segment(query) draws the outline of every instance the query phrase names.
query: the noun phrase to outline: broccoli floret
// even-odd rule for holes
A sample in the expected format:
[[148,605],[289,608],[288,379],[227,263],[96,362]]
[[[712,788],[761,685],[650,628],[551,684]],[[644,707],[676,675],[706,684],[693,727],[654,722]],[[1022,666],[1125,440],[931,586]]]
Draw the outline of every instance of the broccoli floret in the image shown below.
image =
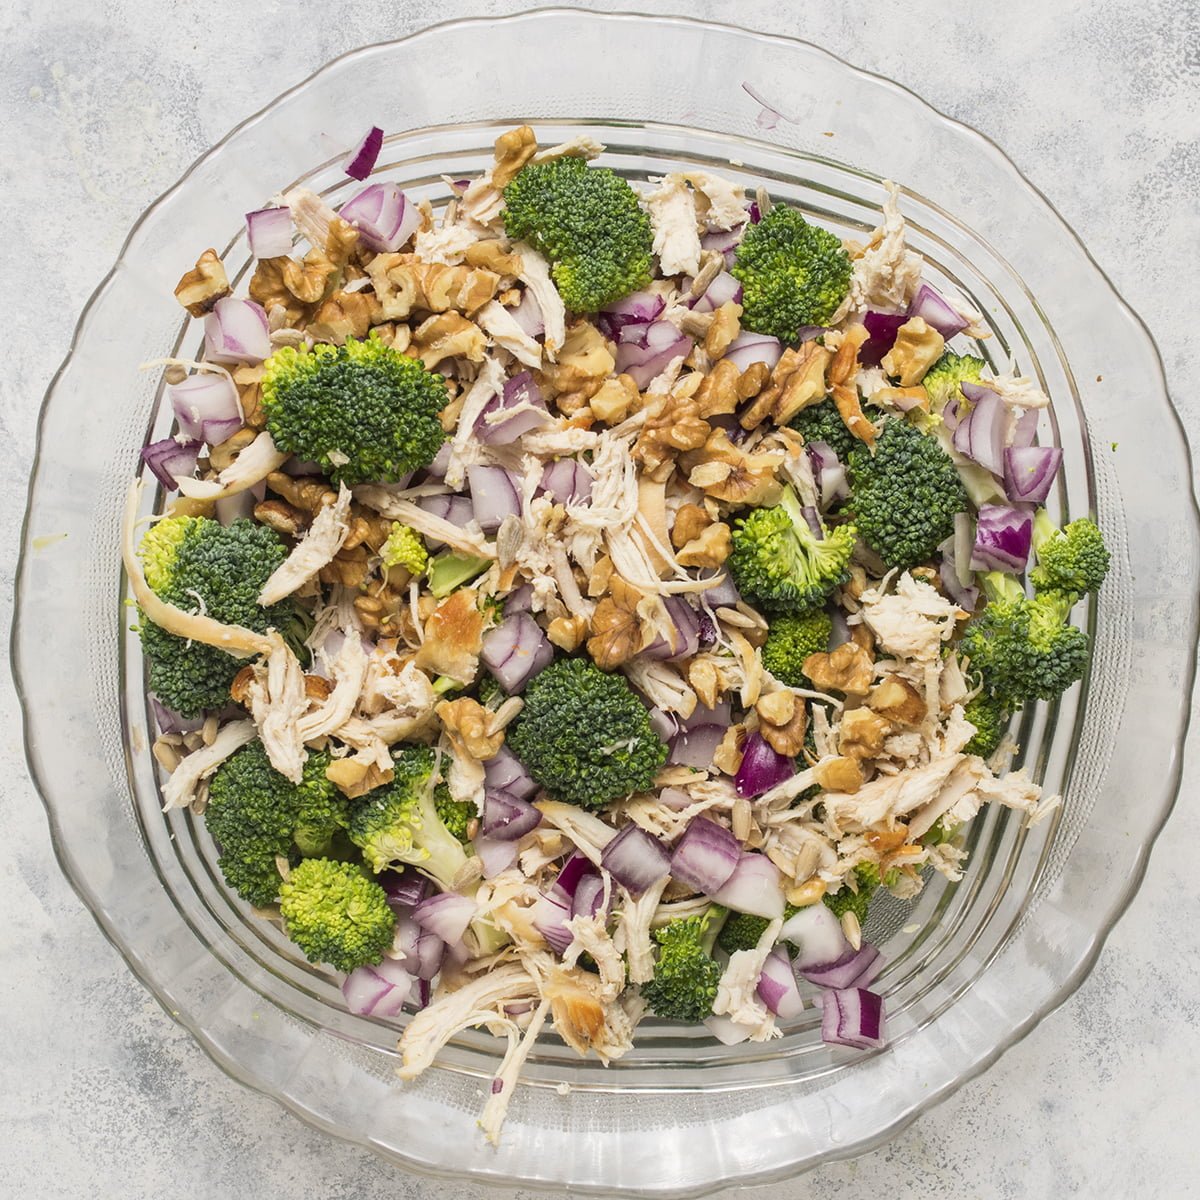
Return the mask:
[[900,418],[887,419],[879,435],[873,453],[866,446],[859,446],[848,456],[851,493],[845,509],[854,518],[860,535],[890,568],[908,569],[931,557],[938,546],[954,533],[954,514],[968,510],[968,498],[955,465],[937,441]]
[[927,372],[922,380],[930,399],[931,410],[938,414],[951,399],[965,400],[960,386],[963,381],[982,382],[982,373],[986,365],[982,359],[969,355],[959,355],[946,350]]
[[[202,612],[222,622],[241,625],[264,634],[271,627],[290,633],[300,611],[292,600],[263,609],[256,601],[263,584],[288,555],[280,536],[267,527],[242,518],[226,526],[205,517],[171,517],[156,522],[147,531],[139,545],[147,582],[159,598],[187,611]],[[218,648],[180,638],[143,618],[138,629],[148,663],[150,689],[164,704],[187,718],[228,704],[230,685],[244,663]]]
[[420,575],[425,569],[430,558],[421,537],[412,529],[395,521],[388,537],[380,551],[383,567],[388,568],[399,566],[406,568],[412,575]]
[[981,675],[985,693],[1012,710],[1036,699],[1053,700],[1082,676],[1088,660],[1089,641],[1084,631],[1066,623],[1073,598],[1047,592],[1028,600],[1014,578],[990,571],[981,577],[990,604],[969,624],[960,643],[960,652],[970,659],[971,669]]
[[221,848],[219,865],[229,885],[251,904],[264,905],[274,901],[281,883],[275,859],[294,860],[297,851],[304,856],[328,854],[335,834],[347,824],[346,801],[324,774],[331,760],[326,752],[309,753],[300,784],[294,784],[273,768],[261,742],[255,741],[238,750],[218,768],[211,780],[205,818],[208,829]]
[[454,551],[446,551],[429,560],[428,572],[429,586],[432,595],[438,598],[443,598],[479,575],[491,565],[492,560]]
[[468,800],[458,801],[452,799],[448,788],[443,784],[437,787],[434,798],[435,808],[440,819],[450,833],[461,842],[465,843],[469,841],[468,824],[479,815],[475,804]]
[[262,403],[269,431],[279,449],[317,463],[334,483],[395,482],[430,463],[446,438],[438,416],[448,400],[443,378],[427,370],[419,360],[399,353],[372,335],[363,342],[349,337],[343,347],[319,343],[310,349],[286,347],[276,351],[264,364]]
[[745,913],[731,913],[723,924],[717,939],[719,948],[729,954],[742,950],[754,949],[769,923],[767,918]]
[[389,906],[386,891],[357,865],[323,858],[304,859],[280,887],[280,908],[287,934],[311,962],[324,962],[348,974],[360,966],[380,963],[385,950],[393,943],[395,915]]
[[790,421],[790,428],[800,433],[806,443],[823,442],[831,447],[844,464],[852,451],[860,443],[846,426],[833,400],[828,398],[802,410]]
[[651,280],[651,225],[632,186],[608,168],[590,167],[582,158],[568,156],[524,167],[504,189],[505,208],[502,217],[509,238],[529,241],[551,261],[551,274],[567,308],[574,312],[592,312],[645,286]]
[[[861,863],[854,868],[854,881],[857,887],[857,892],[847,883],[843,882],[842,887],[835,893],[826,893],[823,898],[824,902],[839,919],[848,911],[853,911],[861,925],[866,921],[870,903],[875,893],[881,885],[881,880],[878,865],[871,863]],[[894,870],[888,872],[887,880],[890,885],[898,878],[899,872]]]
[[739,245],[731,271],[743,287],[741,327],[778,338],[785,343],[794,341],[803,326],[820,326],[827,323],[847,296],[852,270],[848,254],[835,234],[808,223],[796,209],[781,205],[774,207],[758,224],[750,226]]
[[1030,582],[1037,593],[1053,592],[1072,597],[1072,601],[1098,590],[1107,575],[1110,557],[1099,528],[1088,518],[1076,519],[1059,530],[1043,507],[1036,514],[1033,527],[1033,547],[1038,562],[1030,573]]
[[711,955],[728,910],[713,904],[702,914],[672,921],[652,934],[659,948],[653,978],[641,986],[642,997],[657,1015],[666,1019],[697,1023],[711,1015],[723,969]]
[[964,716],[975,727],[976,732],[964,748],[965,752],[987,758],[997,749],[1006,731],[1011,715],[1005,702],[985,692],[981,692],[965,705]]
[[450,890],[454,880],[468,860],[462,845],[439,817],[434,773],[436,764],[435,752],[427,746],[409,745],[400,747],[393,757],[393,780],[371,791],[351,805],[348,836],[362,851],[365,862],[377,873],[391,866],[414,865],[432,878],[445,890]]
[[652,730],[647,710],[621,674],[607,674],[586,659],[564,659],[550,665],[531,681],[524,692],[524,708],[507,732],[507,743],[535,781],[556,799],[586,808],[597,808],[630,793],[649,789],[667,757],[668,747]]
[[853,525],[842,525],[820,537],[813,532],[792,487],[787,487],[777,506],[757,509],[735,523],[729,565],[742,598],[774,614],[798,614],[822,605],[830,592],[849,578],[849,562],[857,537]]
[[762,650],[762,661],[765,668],[780,681],[792,687],[808,687],[809,683],[803,669],[804,663],[811,654],[827,651],[832,633],[832,619],[824,609],[816,609],[809,612],[791,616],[778,616],[771,620],[767,638]]

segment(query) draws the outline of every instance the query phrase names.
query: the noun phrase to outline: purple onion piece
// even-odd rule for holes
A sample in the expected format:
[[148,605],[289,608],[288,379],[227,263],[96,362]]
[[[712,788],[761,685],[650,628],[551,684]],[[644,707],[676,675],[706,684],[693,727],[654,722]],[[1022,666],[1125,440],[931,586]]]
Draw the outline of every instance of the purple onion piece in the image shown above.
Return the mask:
[[972,570],[994,570],[1017,575],[1024,573],[1031,549],[1032,531],[1032,516],[1029,511],[1001,505],[982,505],[978,512],[975,541],[970,562]]
[[883,1006],[882,997],[863,988],[825,991],[822,1012],[822,1038],[827,1043],[862,1049],[881,1048],[885,1043]]
[[424,900],[412,910],[412,917],[417,924],[434,933],[449,945],[461,940],[477,910],[475,902],[466,896],[452,892],[436,893]]
[[173,438],[166,438],[143,447],[141,454],[142,460],[167,491],[177,491],[179,478],[194,476],[202,443],[195,441],[180,443]]
[[758,996],[772,1013],[784,1020],[791,1020],[798,1016],[803,1009],[803,1001],[786,950],[783,946],[776,946],[766,959],[757,988]]
[[507,745],[502,745],[497,754],[483,764],[486,787],[504,791],[519,799],[526,800],[537,791],[537,785]]
[[738,841],[729,830],[707,818],[700,816],[693,819],[675,847],[670,862],[670,875],[705,895],[713,895],[725,884],[738,864],[741,852]]
[[866,367],[877,367],[893,347],[899,330],[909,318],[907,313],[894,314],[869,311],[864,314],[863,323],[870,335],[859,349],[859,363]]
[[271,355],[273,347],[270,342],[268,320],[265,310],[255,302],[227,296],[215,302],[212,312],[205,317],[205,354],[209,360],[219,363],[259,363]]
[[712,767],[714,754],[726,734],[728,725],[707,724],[680,730],[671,737],[668,764],[691,767],[698,770],[706,770]]
[[667,851],[657,839],[630,821],[619,830],[602,852],[601,865],[634,896],[639,895],[652,885],[666,877],[672,860]]
[[1056,447],[1023,446],[1010,446],[1004,452],[1005,469],[1004,473],[1005,491],[1008,498],[1015,503],[1041,504],[1047,499],[1052,488],[1063,457],[1062,450]]
[[530,614],[522,612],[504,618],[500,624],[484,635],[480,657],[501,687],[511,695],[520,693],[532,678],[553,661],[553,647],[540,627]]
[[775,751],[756,731],[747,739],[741,763],[734,780],[734,788],[740,796],[752,798],[768,791],[795,775],[795,765],[792,759]]
[[482,829],[486,837],[499,841],[516,841],[537,827],[541,822],[541,813],[529,802],[501,789],[486,788],[482,821]]
[[968,324],[931,285],[922,282],[909,308],[909,317],[921,317],[927,324],[941,333],[944,339],[949,340],[966,328]]
[[282,257],[289,255],[292,249],[293,225],[290,209],[285,206],[258,210],[246,214],[247,238],[251,254],[258,259]]
[[779,869],[763,853],[743,852],[730,877],[712,898],[715,902],[733,910],[774,920],[782,917],[784,912],[784,898]]
[[345,174],[358,181],[366,179],[374,168],[382,147],[383,139],[383,130],[376,126],[372,126],[348,156],[343,167]]

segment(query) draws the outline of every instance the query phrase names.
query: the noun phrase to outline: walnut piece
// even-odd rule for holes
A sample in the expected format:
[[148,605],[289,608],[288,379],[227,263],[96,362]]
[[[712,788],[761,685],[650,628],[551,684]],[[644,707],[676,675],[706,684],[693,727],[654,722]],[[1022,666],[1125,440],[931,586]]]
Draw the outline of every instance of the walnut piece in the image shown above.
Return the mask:
[[505,250],[503,243],[494,238],[487,238],[471,243],[463,252],[464,260],[469,267],[482,268],[501,276],[517,277],[522,269],[522,261],[519,254]]
[[697,694],[700,704],[710,709],[716,706],[717,700],[723,690],[723,681],[714,663],[704,658],[694,658],[688,668],[688,681]]
[[740,317],[742,313],[741,305],[733,301],[727,301],[716,309],[711,322],[704,336],[704,350],[714,360],[721,358],[740,332]]
[[494,271],[462,264],[452,266],[422,262],[413,255],[398,253],[377,254],[366,267],[379,306],[382,320],[405,320],[416,310],[438,313],[454,310],[469,316],[495,298],[501,276]]
[[568,653],[574,652],[582,643],[589,633],[589,623],[586,617],[580,615],[559,617],[551,621],[546,631],[548,639],[554,644]]
[[274,493],[282,497],[290,504],[314,517],[322,508],[336,503],[337,494],[324,479],[317,477],[292,477],[283,472],[272,472],[266,479],[268,488]]
[[283,501],[277,500],[266,500],[255,505],[253,516],[256,520],[278,533],[288,537],[297,537],[308,527],[309,519],[303,511]]
[[833,356],[831,351],[812,340],[796,348],[790,348],[785,351],[771,374],[771,383],[759,392],[754,402],[739,420],[744,429],[754,429],[769,417],[776,425],[784,426],[801,410],[821,401],[826,396],[826,373]]
[[426,623],[425,638],[414,660],[418,667],[432,674],[446,675],[465,684],[473,683],[478,667],[478,656],[482,643],[483,617],[478,608],[474,591],[462,588],[441,601]]
[[351,293],[336,291],[320,304],[308,322],[307,331],[316,339],[342,346],[349,337],[359,339],[366,338],[375,310],[370,294],[362,291]]
[[446,358],[463,357],[474,363],[483,362],[488,341],[480,328],[457,312],[443,312],[429,318],[414,330],[411,349],[427,369],[432,370]]
[[601,599],[592,617],[592,634],[587,643],[587,649],[597,666],[604,670],[612,670],[633,658],[643,647],[645,636],[645,626],[636,609],[643,598],[640,591],[614,572],[611,577],[608,595]]
[[606,341],[595,326],[585,320],[577,320],[567,329],[563,344],[558,353],[556,362],[546,364],[537,376],[539,384],[551,392],[560,411],[568,415],[578,411],[597,393],[614,369],[615,361]]
[[855,325],[845,331],[828,371],[828,387],[843,422],[854,436],[869,446],[873,446],[877,435],[874,425],[863,415],[855,381],[859,369],[858,352],[869,335],[864,325]]
[[745,725],[736,724],[729,727],[713,754],[713,765],[727,775],[734,776],[740,767],[743,756],[743,747],[747,734]]
[[836,757],[817,763],[813,769],[817,785],[824,791],[847,793],[855,793],[860,789],[864,781],[861,764],[857,759],[849,757]]
[[861,759],[874,758],[883,754],[884,742],[892,731],[891,722],[865,706],[847,711],[843,714],[839,727],[839,746],[843,756]]
[[797,757],[804,748],[807,725],[807,707],[789,691],[781,690],[759,698],[755,708],[760,720],[759,731],[764,740],[778,753],[791,757]]
[[391,782],[395,772],[390,768],[382,771],[377,764],[364,762],[355,758],[334,759],[326,769],[326,778],[331,782],[349,799],[356,799],[384,784]]
[[927,706],[923,695],[908,681],[897,675],[888,675],[873,688],[867,696],[866,704],[873,710],[890,721],[903,725],[918,726],[923,722],[927,714]]
[[715,522],[708,526],[697,536],[680,547],[676,554],[676,559],[682,566],[689,567],[714,568],[723,565],[732,552],[732,535],[729,525],[719,522]]
[[725,430],[718,428],[713,430],[703,448],[697,453],[689,475],[689,482],[713,498],[734,505],[759,506],[777,502],[782,489],[774,476],[785,457],[783,450],[748,454],[732,444]]
[[223,265],[213,248],[209,248],[202,253],[194,267],[181,277],[174,291],[177,301],[194,317],[200,317],[211,311],[216,301],[230,294],[231,288]]
[[625,373],[612,378],[605,380],[589,401],[590,408],[597,419],[609,425],[617,425],[640,406],[640,394],[634,381]]
[[458,741],[470,756],[480,761],[491,759],[498,753],[504,741],[504,729],[489,734],[488,730],[494,714],[470,697],[461,697],[452,701],[443,700],[435,706],[434,711],[453,740]]
[[680,395],[673,392],[667,395],[646,398],[647,419],[633,448],[634,460],[641,463],[651,475],[680,452],[699,449],[705,445],[711,431],[710,424],[699,415],[697,400],[694,395]]
[[902,388],[909,388],[920,382],[933,364],[943,353],[944,339],[941,333],[927,324],[921,317],[913,317],[900,327],[892,348],[883,358],[881,365],[888,376],[897,379]]
[[506,131],[497,138],[494,144],[495,161],[491,171],[491,181],[493,186],[498,189],[504,188],[536,153],[537,143],[534,131],[527,125],[523,125]]
[[821,652],[810,655],[805,661],[802,669],[818,691],[836,690],[848,695],[865,696],[870,689],[873,679],[873,661],[864,649],[853,642],[846,642],[827,653]]
[[713,523],[713,519],[705,509],[695,504],[689,503],[683,505],[676,511],[674,523],[671,530],[671,541],[673,546],[678,549],[698,536],[702,531]]
[[697,399],[701,415],[707,418],[716,415],[734,414],[741,403],[758,395],[771,375],[766,363],[758,362],[739,372],[735,364],[727,359],[720,359],[705,377],[697,393]]
[[787,724],[793,717],[796,706],[796,697],[790,690],[782,689],[760,697],[755,707],[761,721],[780,726]]
[[330,293],[340,274],[340,267],[326,256],[323,250],[312,249],[299,261],[289,257],[280,260],[280,276],[284,287],[302,304],[311,306],[319,303]]

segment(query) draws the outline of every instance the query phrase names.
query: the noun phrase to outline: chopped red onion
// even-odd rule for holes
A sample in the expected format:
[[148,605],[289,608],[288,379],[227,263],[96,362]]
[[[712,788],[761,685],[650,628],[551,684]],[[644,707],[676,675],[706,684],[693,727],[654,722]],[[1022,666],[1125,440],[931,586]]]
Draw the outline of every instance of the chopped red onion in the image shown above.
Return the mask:
[[446,953],[446,944],[440,936],[418,923],[412,915],[402,914],[397,917],[394,946],[403,956],[405,970],[419,979],[432,980],[440,969]]
[[619,830],[602,852],[601,866],[635,897],[668,875],[671,861],[670,856],[659,840],[630,821]]
[[508,445],[527,433],[542,426],[549,418],[541,392],[529,371],[523,371],[506,381],[502,392],[487,403],[476,422],[473,431],[480,442],[492,445]]
[[532,612],[533,591],[532,584],[524,583],[507,595],[504,605],[504,615],[509,616],[521,612]]
[[552,889],[565,903],[572,898],[581,880],[596,871],[596,867],[586,855],[575,851],[564,863]]
[[408,998],[408,1003],[412,1005],[416,1012],[428,1006],[432,997],[432,986],[430,982],[425,980],[414,980]]
[[376,183],[369,186],[341,206],[338,215],[358,229],[360,238],[369,249],[384,252],[396,251],[415,233],[420,224],[421,215],[416,205],[409,200],[395,183]]
[[357,1015],[394,1018],[401,1014],[413,983],[413,978],[398,961],[386,958],[376,966],[367,965],[357,968],[346,977],[342,984],[342,991],[349,1011]]
[[460,941],[477,912],[477,905],[470,898],[454,892],[436,893],[424,900],[413,909],[412,917],[417,924],[434,933],[449,945]]
[[528,774],[523,766],[506,744],[502,745],[497,754],[483,763],[484,769],[485,783],[487,787],[505,791],[519,799],[527,799],[537,791],[537,785]]
[[590,502],[593,483],[593,476],[586,466],[577,460],[567,458],[554,461],[544,467],[540,485],[541,489],[557,503],[578,505]]
[[204,717],[190,718],[184,718],[178,713],[164,705],[152,694],[148,696],[159,732],[163,734],[186,733],[201,729],[204,723]]
[[700,595],[702,601],[713,613],[717,608],[726,607],[735,608],[741,598],[729,572],[725,572],[720,582],[704,590]]
[[166,438],[143,447],[141,455],[143,461],[167,491],[177,491],[179,478],[191,478],[196,470],[201,444],[197,441],[178,442],[173,438]]
[[418,872],[415,868],[407,867],[403,871],[387,870],[379,875],[377,879],[387,895],[389,905],[395,910],[414,907],[423,901],[430,893],[431,887],[429,879]]
[[1004,476],[1006,496],[1013,502],[1040,504],[1046,500],[1052,488],[1063,457],[1061,449],[1054,447],[1024,446],[1007,447],[1004,453],[1005,469]]
[[453,452],[452,443],[448,440],[442,444],[434,458],[425,469],[426,475],[432,479],[444,479],[449,467]]
[[702,249],[720,252],[724,256],[726,269],[732,266],[736,255],[736,248],[740,241],[745,228],[745,224],[735,229],[714,231],[703,234],[700,240]]
[[734,1022],[730,1017],[723,1015],[712,1015],[704,1019],[703,1024],[718,1041],[727,1046],[737,1045],[748,1040],[754,1031],[750,1026]]
[[741,373],[752,365],[759,362],[765,363],[768,369],[774,369],[783,353],[783,347],[779,339],[743,330],[730,345],[724,356],[725,360],[731,361]]
[[838,989],[854,987],[868,987],[884,967],[886,961],[876,947],[864,942],[857,951],[850,948],[838,962],[821,966],[807,968],[800,972],[809,982],[824,988]]
[[599,311],[597,315],[597,326],[609,339],[616,340],[618,333],[631,324],[647,326],[658,318],[665,309],[665,299],[663,295],[648,291],[638,291]]
[[956,449],[996,476],[1002,476],[1004,471],[1003,453],[1007,431],[1008,413],[1005,404],[994,392],[984,389],[980,399],[975,402],[969,414],[959,422],[953,436],[953,443]]
[[875,367],[880,365],[882,358],[890,352],[895,342],[899,330],[910,318],[907,313],[893,314],[867,310],[863,318],[863,323],[870,335],[859,349],[859,363],[865,367]]
[[543,314],[536,298],[531,290],[527,289],[522,293],[520,302],[510,310],[510,314],[518,325],[527,336],[535,339],[544,335],[545,331]]
[[686,766],[699,770],[706,770],[712,767],[714,754],[726,734],[728,725],[707,724],[679,730],[669,739],[670,749],[668,764]]
[[503,467],[475,464],[467,467],[466,472],[474,516],[484,533],[496,532],[506,517],[521,515],[521,505],[518,486],[514,476]]
[[464,496],[447,494],[419,497],[416,502],[417,506],[431,515],[444,520],[460,528],[466,527],[474,518],[474,510],[471,500]]
[[482,829],[486,837],[499,841],[516,841],[537,827],[541,821],[541,813],[529,802],[501,789],[486,788],[482,820]]
[[547,667],[553,659],[553,648],[543,631],[529,613],[518,613],[504,618],[502,622],[484,635],[480,658],[502,688],[511,695],[520,693],[534,676]]
[[802,908],[785,922],[780,932],[779,940],[788,942],[796,948],[797,952],[793,960],[793,970],[802,973],[809,969],[829,966],[841,961],[850,948],[838,919],[826,904],[819,902]]
[[804,1005],[786,950],[783,946],[776,946],[766,958],[757,987],[757,994],[769,1011],[783,1020],[792,1020],[800,1014]]
[[706,895],[714,895],[729,879],[739,862],[741,851],[738,841],[728,829],[705,817],[699,816],[692,820],[674,849],[670,863],[670,875]]
[[699,621],[696,612],[682,596],[670,596],[665,599],[664,604],[673,626],[674,636],[671,643],[661,635],[641,652],[644,657],[654,660],[673,660],[693,656],[699,650]]
[[374,168],[382,147],[383,139],[383,130],[376,126],[372,126],[348,156],[343,167],[345,174],[358,181],[366,179]]
[[723,695],[718,700],[715,706],[711,708],[699,703],[690,716],[678,722],[678,726],[685,730],[690,730],[707,725],[715,725],[727,727],[731,721],[731,702],[728,695]]
[[692,310],[699,313],[711,312],[728,302],[740,302],[742,295],[742,285],[729,271],[721,271],[713,279],[706,290],[691,303]]
[[921,317],[930,326],[938,331],[948,341],[967,327],[968,322],[929,284],[921,283],[908,311],[908,317]]
[[[963,518],[967,528],[966,555],[961,561],[958,556],[957,533],[939,546],[942,560],[938,571],[943,588],[950,599],[966,612],[973,612],[978,601],[978,589],[970,583],[974,576],[970,568],[970,547],[974,543],[970,527],[971,523],[968,513],[956,514],[956,525],[959,517]],[[963,573],[958,566],[959,561],[966,563],[965,575],[967,582],[963,582]]]
[[219,363],[258,363],[269,357],[272,352],[267,314],[263,308],[253,301],[227,296],[217,301],[205,320],[205,355],[209,360]]
[[668,787],[660,790],[658,797],[659,803],[668,808],[677,811],[681,811],[689,807],[693,802],[693,798],[682,788]]
[[570,946],[573,936],[566,923],[571,917],[571,899],[560,894],[544,894],[535,902],[530,911],[531,921],[553,951],[560,955]]
[[285,206],[258,210],[246,214],[247,238],[251,254],[257,259],[264,259],[288,256],[292,250],[293,224],[290,209]]
[[1011,447],[1024,448],[1033,446],[1036,439],[1039,416],[1038,410],[1033,408],[1023,411],[1014,423],[1009,440]]
[[757,731],[748,737],[745,745],[742,760],[734,780],[734,786],[739,796],[750,798],[763,794],[795,775],[795,765],[792,759],[775,751]]
[[490,879],[514,866],[518,862],[519,848],[516,841],[506,841],[482,836],[476,838],[472,844],[474,852],[481,860],[484,879]]
[[1032,530],[1032,516],[1029,511],[1001,505],[982,505],[978,512],[975,541],[970,562],[972,570],[996,570],[1011,574],[1021,574],[1025,570],[1031,548]]
[[998,397],[996,390],[986,384],[969,380],[963,380],[960,384],[960,388],[965,398],[973,405],[991,397]]
[[600,874],[589,874],[581,878],[572,897],[570,909],[571,917],[584,916],[589,918],[598,915],[603,904],[604,882]]
[[779,869],[764,854],[743,851],[730,877],[712,898],[715,902],[733,910],[774,920],[782,917],[784,912],[784,899]]
[[236,387],[231,377],[224,373],[198,372],[175,384],[168,385],[166,391],[181,432],[185,437],[217,445],[239,430],[243,425],[242,411]]
[[692,339],[682,334],[675,325],[667,321],[655,321],[646,330],[644,346],[633,343],[622,342],[618,347],[616,357],[616,371],[630,376],[639,389],[645,389],[674,359],[689,354],[693,345]]
[[669,743],[678,731],[680,727],[674,715],[658,707],[650,708],[649,717],[651,728],[662,741]]
[[822,1038],[827,1043],[862,1049],[881,1048],[884,1044],[884,1018],[882,997],[863,988],[825,991],[822,1009]]

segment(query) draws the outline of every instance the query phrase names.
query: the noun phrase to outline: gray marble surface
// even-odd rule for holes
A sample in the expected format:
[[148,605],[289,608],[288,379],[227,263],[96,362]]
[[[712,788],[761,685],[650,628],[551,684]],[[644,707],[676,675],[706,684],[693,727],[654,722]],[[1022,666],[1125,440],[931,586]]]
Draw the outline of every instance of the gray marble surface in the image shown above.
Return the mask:
[[[66,350],[79,312],[141,210],[229,127],[338,53],[454,15],[499,14],[523,7],[508,0],[471,0],[449,9],[411,0],[371,4],[153,0],[7,0],[0,8],[0,177],[8,222],[0,253],[8,352],[0,384],[0,608],[9,611],[19,523],[39,399]],[[483,1197],[485,1189],[419,1180],[309,1129],[222,1075],[136,983],[57,871],[40,805],[25,775],[16,702],[7,676],[0,683],[0,1197],[45,1198],[376,1197]],[[1096,0],[1088,4],[1009,0],[1004,6],[915,0],[641,1],[651,11],[681,11],[816,40],[858,65],[888,75],[995,139],[1067,218],[1159,340],[1175,397],[1193,437],[1200,436],[1196,268],[1200,251],[1200,4],[1195,0]],[[1168,1199],[1200,1194],[1200,1146],[1194,1120],[1200,1046],[1200,916],[1194,861],[1200,838],[1200,747],[1193,738],[1181,801],[1153,857],[1144,887],[1079,993],[985,1075],[878,1151],[753,1195],[1027,1198],[1091,1194]]]

